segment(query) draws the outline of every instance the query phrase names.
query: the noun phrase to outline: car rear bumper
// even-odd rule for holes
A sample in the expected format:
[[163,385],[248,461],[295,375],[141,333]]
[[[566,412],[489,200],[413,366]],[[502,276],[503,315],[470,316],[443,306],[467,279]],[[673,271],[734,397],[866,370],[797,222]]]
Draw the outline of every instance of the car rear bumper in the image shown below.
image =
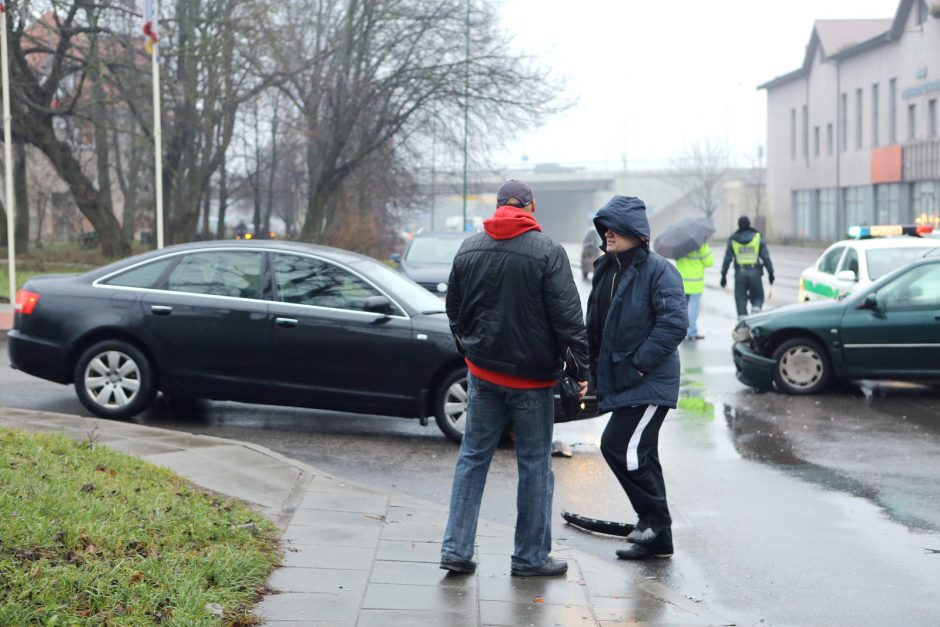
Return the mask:
[[8,343],[7,350],[10,364],[14,368],[30,375],[60,383],[71,383],[71,373],[67,360],[67,351],[60,345],[28,336],[17,330],[13,330],[8,333]]
[[733,346],[733,359],[735,366],[737,379],[746,385],[761,389],[771,389],[773,384],[773,371],[775,364],[774,360],[760,355],[747,345],[739,342]]

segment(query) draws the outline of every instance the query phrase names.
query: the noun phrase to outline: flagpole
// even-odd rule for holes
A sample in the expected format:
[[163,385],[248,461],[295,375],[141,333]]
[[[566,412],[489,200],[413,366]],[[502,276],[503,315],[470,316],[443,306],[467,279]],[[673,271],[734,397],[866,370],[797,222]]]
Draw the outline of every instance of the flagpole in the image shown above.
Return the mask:
[[[163,207],[162,164],[162,136],[160,86],[159,57],[159,41],[154,41],[152,47],[153,104],[154,118],[155,171],[156,228],[157,248],[161,250],[164,246]],[[155,14],[154,21],[158,18]]]
[[7,218],[7,237],[10,302],[14,303],[16,299],[15,254],[15,202],[13,180],[12,137],[11,126],[9,72],[7,29],[7,7],[5,1],[0,4],[0,49],[0,74],[2,74],[3,110],[5,203]]

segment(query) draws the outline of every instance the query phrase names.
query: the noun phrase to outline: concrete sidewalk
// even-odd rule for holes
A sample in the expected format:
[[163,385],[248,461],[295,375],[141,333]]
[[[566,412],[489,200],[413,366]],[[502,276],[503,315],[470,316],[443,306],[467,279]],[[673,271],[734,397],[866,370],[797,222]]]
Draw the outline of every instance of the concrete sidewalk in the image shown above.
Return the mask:
[[693,601],[637,574],[631,563],[610,563],[565,546],[557,546],[553,554],[570,562],[566,578],[513,578],[509,572],[514,529],[480,520],[478,536],[478,572],[471,576],[454,576],[438,568],[439,549],[447,514],[443,507],[412,497],[380,491],[343,480],[259,446],[248,443],[100,419],[5,408],[0,408],[0,426],[25,430],[61,432],[78,439],[87,439],[169,468],[205,488],[249,502],[282,529],[283,563],[268,582],[271,590],[256,609],[257,614],[273,625],[432,625],[439,626],[512,625],[729,625]]

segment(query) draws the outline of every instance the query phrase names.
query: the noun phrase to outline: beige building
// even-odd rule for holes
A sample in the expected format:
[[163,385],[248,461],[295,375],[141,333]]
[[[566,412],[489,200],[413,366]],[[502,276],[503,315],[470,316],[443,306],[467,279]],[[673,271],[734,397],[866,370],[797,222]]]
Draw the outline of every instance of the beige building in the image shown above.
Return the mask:
[[830,241],[844,238],[848,227],[855,224],[940,223],[940,35],[940,2],[920,0],[901,0],[893,20],[820,20],[815,23],[801,68],[759,86],[767,91],[768,111],[767,190],[773,233],[778,238]]

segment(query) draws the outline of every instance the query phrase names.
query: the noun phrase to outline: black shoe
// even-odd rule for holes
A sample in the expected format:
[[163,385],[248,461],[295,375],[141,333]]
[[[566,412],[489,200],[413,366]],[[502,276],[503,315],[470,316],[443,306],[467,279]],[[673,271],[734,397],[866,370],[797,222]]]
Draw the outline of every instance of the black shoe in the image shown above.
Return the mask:
[[631,544],[628,548],[616,551],[617,559],[632,560],[653,559],[660,558],[658,559],[668,558],[673,555],[673,548],[670,546],[650,546],[639,544]]
[[473,560],[459,560],[447,558],[442,558],[440,562],[440,568],[446,570],[456,573],[463,574],[471,574],[475,572],[477,565]]
[[632,543],[651,547],[655,545],[662,546],[671,546],[672,541],[671,530],[669,527],[656,529],[642,521],[638,521],[638,524],[632,532],[626,536],[626,540]]
[[568,566],[566,561],[548,557],[545,562],[539,567],[521,568],[511,567],[511,575],[521,577],[548,576],[556,576],[565,574],[568,570]]

